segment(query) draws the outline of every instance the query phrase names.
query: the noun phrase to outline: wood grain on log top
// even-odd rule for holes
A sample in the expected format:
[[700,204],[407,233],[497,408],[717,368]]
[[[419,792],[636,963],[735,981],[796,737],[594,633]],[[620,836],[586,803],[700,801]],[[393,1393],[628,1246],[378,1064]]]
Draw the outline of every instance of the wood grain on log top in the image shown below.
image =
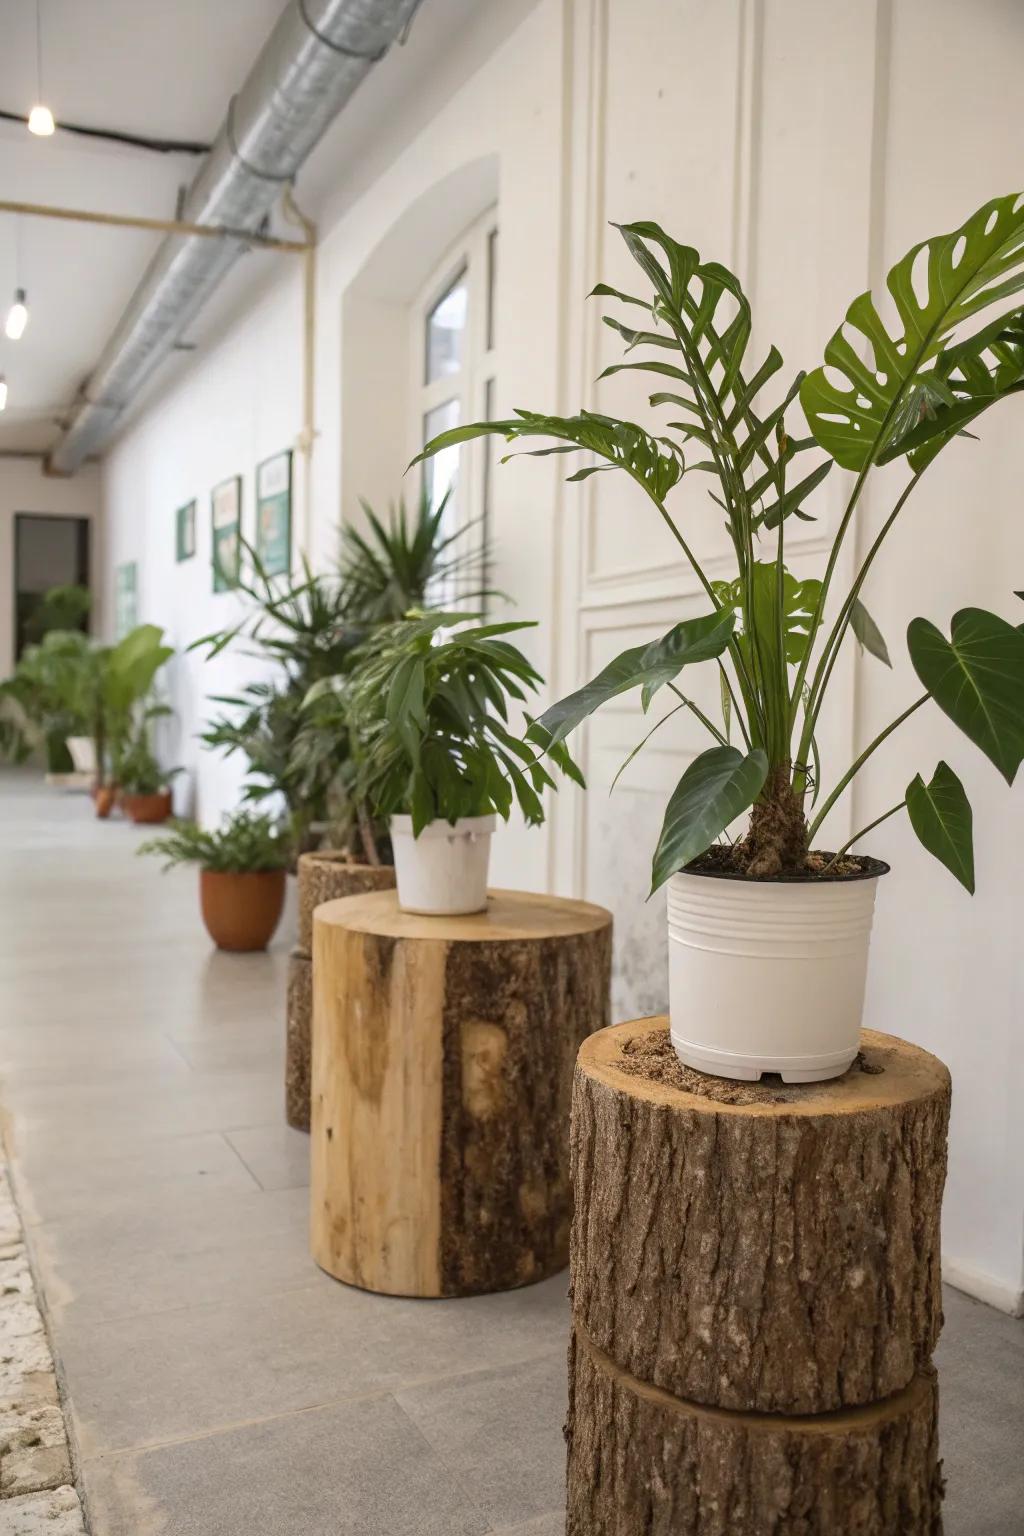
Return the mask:
[[584,902],[514,891],[493,890],[488,893],[488,908],[482,913],[438,917],[401,911],[394,891],[384,891],[347,899],[342,903],[329,903],[318,910],[317,919],[328,926],[338,924],[349,930],[398,939],[412,939],[448,943],[528,940],[534,938],[546,939],[596,931],[609,925],[609,915],[604,908]]

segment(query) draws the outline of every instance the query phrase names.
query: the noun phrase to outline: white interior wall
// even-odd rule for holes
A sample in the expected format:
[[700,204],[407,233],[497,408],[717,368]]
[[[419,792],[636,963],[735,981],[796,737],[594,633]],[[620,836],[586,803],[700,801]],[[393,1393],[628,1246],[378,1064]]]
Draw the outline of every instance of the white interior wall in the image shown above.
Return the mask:
[[15,456],[0,459],[0,677],[8,676],[13,665],[15,613],[14,596],[15,517],[19,513],[45,513],[86,517],[93,521],[90,556],[94,601],[93,628],[102,622],[97,599],[101,590],[104,555],[100,545],[99,523],[101,496],[98,465],[87,465],[73,480],[44,476],[39,458]]
[[[630,287],[631,269],[607,220],[647,217],[739,269],[757,306],[759,341],[777,340],[791,369],[814,366],[849,301],[920,236],[950,226],[1017,177],[1007,115],[1024,18],[1011,0],[983,0],[968,9],[948,0],[868,0],[856,7],[810,0],[739,0],[721,7],[679,0],[541,0],[488,59],[454,49],[444,62],[446,88],[404,98],[389,125],[390,157],[345,197],[322,231],[318,264],[317,421],[310,548],[319,561],[335,555],[339,515],[360,488],[385,501],[402,456],[390,450],[384,357],[402,349],[392,273],[372,302],[393,306],[387,315],[352,300],[412,207],[450,214],[452,239],[476,208],[439,195],[472,162],[494,157],[498,166],[501,238],[499,415],[516,406],[647,410],[623,381],[592,385],[613,340],[581,297],[598,278]],[[837,837],[945,751],[976,794],[980,894],[972,903],[895,823],[872,846],[895,864],[881,895],[867,1020],[939,1050],[957,1081],[945,1239],[952,1270],[969,1286],[1008,1306],[1021,1294],[1024,1161],[1012,1111],[1024,1085],[1013,1058],[1022,987],[1011,890],[1022,839],[1019,792],[1011,796],[971,749],[923,712],[840,808],[833,824]],[[237,602],[209,591],[209,488],[228,473],[244,473],[246,525],[251,530],[253,466],[294,438],[299,426],[299,274],[284,266],[278,284],[128,430],[105,461],[108,592],[119,560],[139,559],[142,614],[166,625],[179,645],[232,618]],[[566,690],[618,651],[703,608],[703,599],[639,497],[607,476],[563,488],[557,459],[519,461],[496,475],[497,580],[543,628],[528,643],[556,690]],[[836,772],[908,698],[902,630],[915,611],[945,621],[952,605],[976,600],[1012,614],[1003,575],[1021,567],[1010,408],[925,485],[870,588],[870,601],[897,661],[892,674],[850,652],[838,672],[822,743]],[[674,721],[608,798],[611,776],[636,737],[638,714],[630,702],[597,718],[580,743],[592,793],[562,795],[544,832],[509,831],[498,840],[496,877],[510,884],[580,891],[613,907],[618,925],[616,1012],[644,1011],[664,1004],[664,931],[658,903],[644,906],[650,851],[666,797],[699,739]],[[179,754],[195,771],[205,820],[234,803],[242,769],[198,753],[192,740],[208,692],[221,692],[245,672],[237,657],[209,667],[192,658],[177,663],[173,684],[182,730]],[[817,571],[845,489],[837,473],[818,496],[820,522],[794,531],[790,559],[801,575]],[[716,576],[727,570],[714,511],[700,491],[679,497],[695,543]],[[186,566],[173,565],[173,509],[193,495],[199,499],[199,555]],[[428,240],[403,243],[425,278]]]

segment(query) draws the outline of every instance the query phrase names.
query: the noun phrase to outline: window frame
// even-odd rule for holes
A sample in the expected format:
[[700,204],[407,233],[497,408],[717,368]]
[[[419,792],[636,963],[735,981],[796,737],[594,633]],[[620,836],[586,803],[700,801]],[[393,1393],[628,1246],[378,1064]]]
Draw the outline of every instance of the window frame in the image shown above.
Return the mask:
[[[409,424],[410,458],[419,452],[424,442],[424,422],[428,412],[457,399],[460,425],[486,417],[496,398],[498,366],[498,329],[497,282],[500,265],[500,225],[496,203],[474,220],[446,252],[411,306],[411,407]],[[494,477],[492,439],[484,438],[462,444],[459,450],[458,487],[454,528],[474,528],[467,547],[480,552],[489,538]],[[467,287],[467,310],[461,369],[427,382],[427,335],[429,314],[463,276]],[[428,479],[423,465],[415,492],[421,498]]]

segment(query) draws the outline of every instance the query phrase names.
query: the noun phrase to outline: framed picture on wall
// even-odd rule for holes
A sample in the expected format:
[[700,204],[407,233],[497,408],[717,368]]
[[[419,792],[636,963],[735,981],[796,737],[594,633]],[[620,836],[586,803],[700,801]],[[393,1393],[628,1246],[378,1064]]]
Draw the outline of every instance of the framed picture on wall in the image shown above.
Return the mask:
[[268,576],[290,571],[291,552],[292,452],[287,450],[265,460],[256,469],[256,494],[257,510],[255,543],[257,552]]
[[240,529],[241,509],[241,476],[235,476],[216,485],[211,494],[213,592],[223,592],[237,587],[240,575],[241,543]]
[[115,638],[121,639],[138,625],[138,568],[135,560],[117,565],[115,572]]
[[194,557],[196,550],[196,501],[194,500],[178,508],[176,514],[176,559],[179,563]]

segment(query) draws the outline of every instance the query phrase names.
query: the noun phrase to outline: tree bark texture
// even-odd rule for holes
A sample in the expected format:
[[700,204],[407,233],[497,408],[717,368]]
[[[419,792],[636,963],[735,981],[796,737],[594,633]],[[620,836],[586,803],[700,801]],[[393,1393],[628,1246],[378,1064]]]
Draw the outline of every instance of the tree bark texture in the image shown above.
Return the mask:
[[566,1265],[571,1215],[568,1146],[573,1067],[581,1041],[608,1021],[612,919],[602,908],[555,898],[495,892],[485,913],[447,919],[402,913],[394,893],[386,892],[321,906],[314,921],[314,1023],[311,1194],[313,1256],[331,1275],[374,1291],[421,1296],[465,1295],[504,1289],[540,1280]]
[[577,1331],[570,1347],[569,1458],[567,1536],[941,1536],[942,1481],[937,1458],[937,1390],[933,1371],[922,1372],[907,1388],[879,1404],[810,1418],[736,1413],[687,1403],[626,1374]]
[[395,887],[395,872],[392,866],[375,867],[354,862],[347,852],[319,850],[300,855],[297,866],[299,907],[298,944],[290,956],[286,1010],[285,1105],[287,1123],[294,1128],[308,1132],[310,1128],[312,984],[312,946],[313,914],[316,907],[327,901]]
[[289,954],[286,1011],[285,1105],[287,1123],[294,1128],[306,1132],[310,1130],[312,983],[312,960],[306,952],[297,947]]
[[680,1067],[667,1043],[666,1019],[619,1025],[583,1042],[574,1081],[571,1151],[575,1212],[572,1235],[568,1536],[937,1536],[941,1529],[936,1386],[930,1357],[941,1326],[939,1229],[950,1093],[949,1073],[932,1055],[893,1037],[864,1031],[859,1059],[844,1077],[815,1085],[735,1084]]
[[572,1164],[577,1213],[573,1231],[572,1286],[575,1318],[596,1345],[635,1377],[683,1398],[717,1407],[795,1414],[819,1413],[876,1401],[901,1390],[928,1364],[941,1326],[939,1218],[945,1173],[950,1084],[947,1069],[928,1053],[893,1037],[864,1032],[862,1057],[843,1078],[812,1085],[744,1084],[741,1103],[722,1102],[738,1085],[704,1077],[704,1092],[689,1092],[624,1071],[638,1033],[666,1030],[666,1020],[618,1025],[586,1043],[577,1066],[573,1111]]
[[373,866],[357,862],[346,852],[334,850],[318,850],[300,855],[298,862],[298,946],[308,955],[312,954],[313,913],[316,907],[327,901],[393,888],[395,884],[395,869],[390,865]]

